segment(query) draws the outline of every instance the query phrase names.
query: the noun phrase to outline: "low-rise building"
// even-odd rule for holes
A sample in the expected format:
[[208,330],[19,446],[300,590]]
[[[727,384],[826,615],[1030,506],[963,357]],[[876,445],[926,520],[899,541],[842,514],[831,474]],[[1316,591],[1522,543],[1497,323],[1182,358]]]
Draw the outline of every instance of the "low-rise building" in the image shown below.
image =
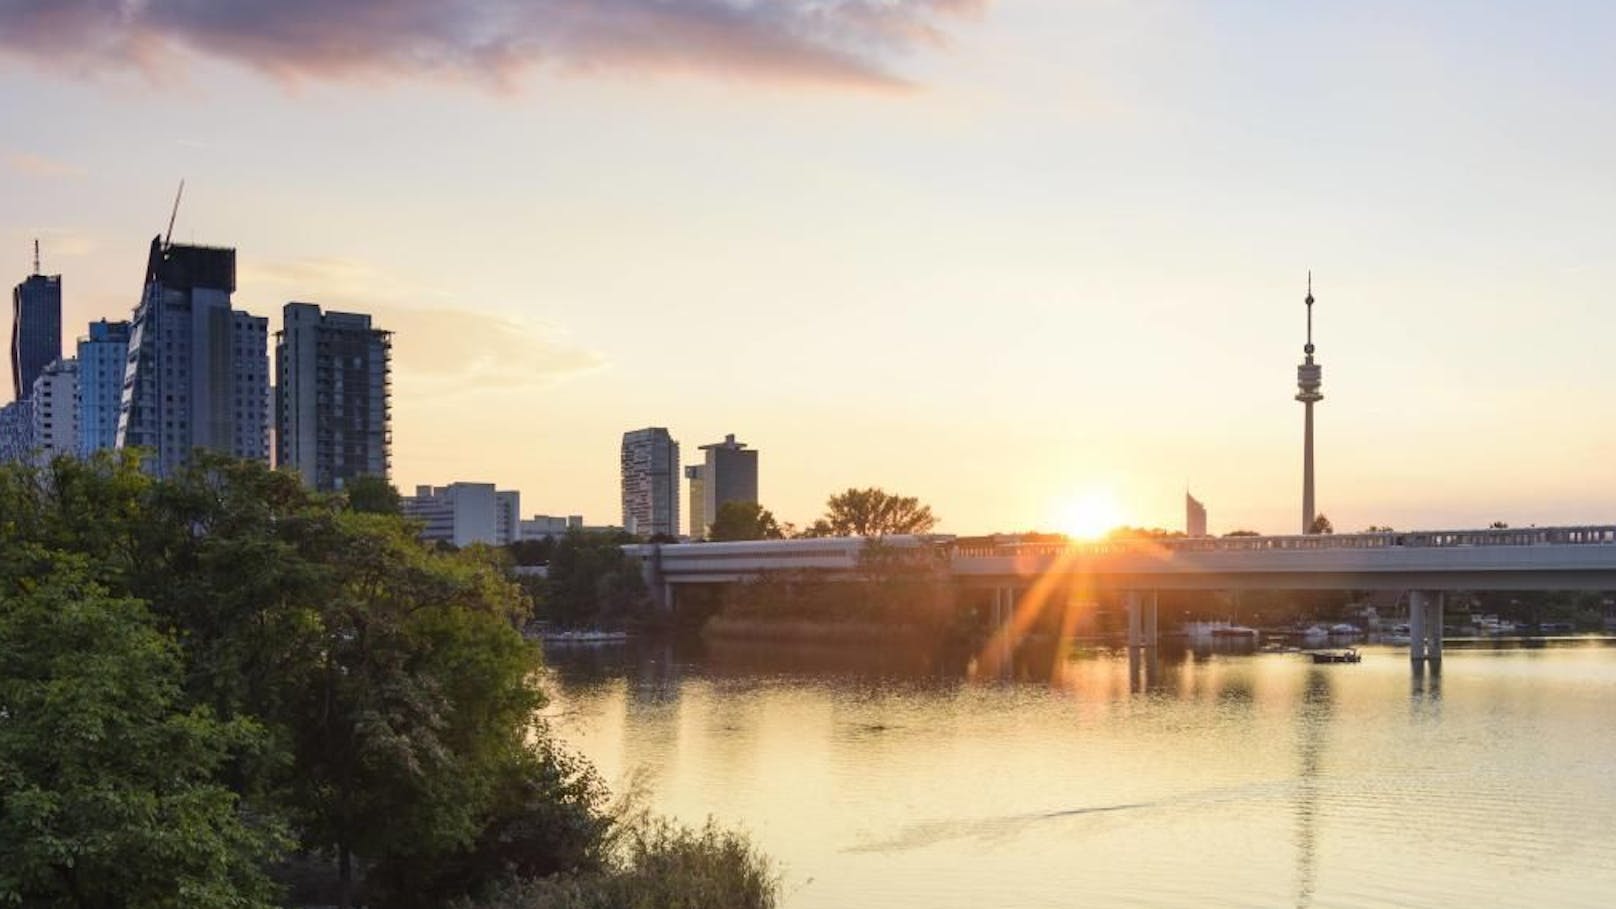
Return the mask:
[[501,546],[517,541],[520,534],[520,492],[497,490],[493,483],[456,482],[442,487],[418,486],[415,495],[403,497],[401,504],[405,515],[426,523],[420,536],[425,540],[447,542],[459,547],[480,543]]

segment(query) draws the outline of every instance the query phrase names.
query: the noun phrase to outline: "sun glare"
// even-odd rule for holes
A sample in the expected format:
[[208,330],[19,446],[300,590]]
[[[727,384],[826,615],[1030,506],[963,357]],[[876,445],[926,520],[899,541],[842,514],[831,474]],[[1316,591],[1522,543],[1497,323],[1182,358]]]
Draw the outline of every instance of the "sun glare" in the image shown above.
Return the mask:
[[1078,539],[1097,539],[1123,523],[1122,512],[1113,494],[1108,490],[1096,490],[1068,502],[1060,513],[1060,529],[1069,536]]

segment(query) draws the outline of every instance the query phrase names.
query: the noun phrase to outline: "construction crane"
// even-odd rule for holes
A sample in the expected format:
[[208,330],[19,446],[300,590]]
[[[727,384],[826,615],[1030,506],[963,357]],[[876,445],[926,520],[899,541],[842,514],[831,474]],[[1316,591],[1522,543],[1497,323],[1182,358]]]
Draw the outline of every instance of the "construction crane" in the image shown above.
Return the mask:
[[170,245],[172,234],[185,183],[181,178],[176,196],[164,240],[163,245],[166,248]]

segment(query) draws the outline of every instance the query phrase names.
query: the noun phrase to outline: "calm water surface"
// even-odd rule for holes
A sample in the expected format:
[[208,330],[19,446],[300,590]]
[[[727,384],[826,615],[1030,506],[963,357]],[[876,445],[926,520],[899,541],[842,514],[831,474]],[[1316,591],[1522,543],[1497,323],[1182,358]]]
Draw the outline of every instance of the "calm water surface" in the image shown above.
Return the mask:
[[1363,907],[1616,906],[1616,646],[1583,641],[1450,647],[1439,679],[1413,677],[1404,651],[1370,647],[1359,665],[1316,666],[1295,654],[1165,654],[1149,679],[1131,678],[1128,661],[1112,652],[1045,647],[990,680],[970,680],[963,661],[887,648],[853,651],[783,645],[637,645],[585,652],[550,651],[555,729],[619,788],[637,773],[655,808],[693,822],[710,816],[746,828],[781,867],[786,908],[818,907],[1275,906]]

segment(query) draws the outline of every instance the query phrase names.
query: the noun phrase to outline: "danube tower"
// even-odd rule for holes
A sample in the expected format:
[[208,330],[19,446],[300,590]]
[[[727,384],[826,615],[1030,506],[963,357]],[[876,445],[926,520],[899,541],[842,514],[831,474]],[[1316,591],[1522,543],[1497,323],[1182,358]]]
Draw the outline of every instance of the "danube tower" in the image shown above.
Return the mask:
[[1312,310],[1314,299],[1311,290],[1311,272],[1308,277],[1308,290],[1305,302],[1307,309],[1307,339],[1304,349],[1304,360],[1297,370],[1299,392],[1294,399],[1304,404],[1305,412],[1303,461],[1302,534],[1312,533],[1315,519],[1314,470],[1314,423],[1313,416],[1314,404],[1322,400],[1323,396],[1319,390],[1321,383],[1321,366],[1315,363],[1313,355],[1315,348],[1312,342]]

